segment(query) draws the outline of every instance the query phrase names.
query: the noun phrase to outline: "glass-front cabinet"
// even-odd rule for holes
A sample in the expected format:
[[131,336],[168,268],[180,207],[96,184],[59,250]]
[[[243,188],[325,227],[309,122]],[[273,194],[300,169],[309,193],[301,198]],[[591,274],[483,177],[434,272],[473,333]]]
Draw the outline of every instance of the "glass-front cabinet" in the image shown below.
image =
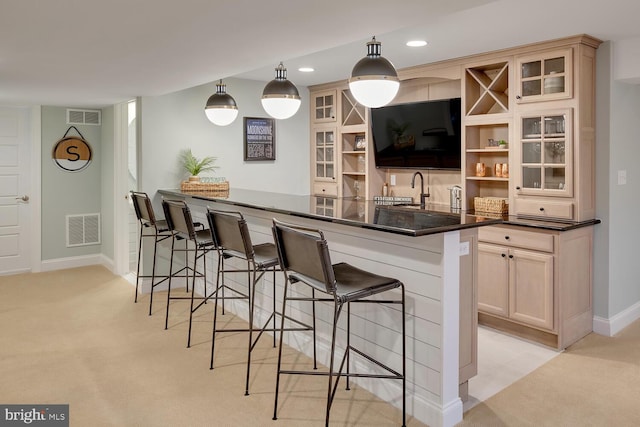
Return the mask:
[[337,208],[337,199],[332,197],[317,196],[312,199],[314,207],[315,213],[319,215],[331,217],[335,217]]
[[313,193],[320,195],[337,196],[336,173],[336,136],[337,132],[335,126],[317,126],[312,129],[312,153]]
[[519,103],[571,98],[573,85],[572,78],[572,49],[563,49],[533,56],[524,56],[517,59],[517,70],[518,92],[515,100]]
[[337,117],[336,106],[336,90],[330,90],[328,91],[323,91],[312,94],[312,122],[316,123],[335,122]]
[[537,195],[571,197],[573,193],[573,187],[571,117],[571,110],[547,112],[541,114],[533,113],[521,116],[518,134],[520,138],[518,158],[519,162],[519,179],[516,183],[516,190],[518,194],[533,194]]

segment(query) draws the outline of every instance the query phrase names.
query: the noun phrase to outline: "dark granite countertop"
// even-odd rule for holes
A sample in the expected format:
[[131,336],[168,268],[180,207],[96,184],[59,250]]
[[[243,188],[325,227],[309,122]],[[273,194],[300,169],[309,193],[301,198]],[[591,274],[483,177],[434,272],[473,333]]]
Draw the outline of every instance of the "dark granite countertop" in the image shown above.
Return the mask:
[[184,192],[178,189],[165,189],[158,192],[165,197],[190,197],[194,199],[257,209],[294,216],[302,217],[410,236],[421,236],[487,225],[506,224],[562,231],[597,224],[599,220],[580,222],[565,222],[543,221],[518,218],[514,216],[496,217],[482,216],[436,204],[427,204],[424,210],[415,205],[391,205],[379,204],[371,200],[348,198],[338,199],[318,196],[296,195],[240,189],[231,189],[226,192]]

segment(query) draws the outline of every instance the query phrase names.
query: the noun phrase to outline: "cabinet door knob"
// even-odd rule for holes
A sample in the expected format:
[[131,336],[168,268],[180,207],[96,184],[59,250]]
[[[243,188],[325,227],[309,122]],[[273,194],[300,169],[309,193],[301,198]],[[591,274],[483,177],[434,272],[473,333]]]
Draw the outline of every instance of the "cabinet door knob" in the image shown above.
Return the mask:
[[502,253],[501,255],[503,258],[506,257],[506,254]]
[[508,240],[511,238],[507,235],[506,237],[505,235],[505,239]]
[[516,186],[516,190],[520,190],[522,188],[520,186]]
[[517,100],[521,99],[521,96],[520,95],[516,95],[516,99],[519,99]]
[[544,207],[540,207],[539,209],[540,211],[544,211]]
[[513,255],[509,255],[509,258],[512,259],[513,259]]

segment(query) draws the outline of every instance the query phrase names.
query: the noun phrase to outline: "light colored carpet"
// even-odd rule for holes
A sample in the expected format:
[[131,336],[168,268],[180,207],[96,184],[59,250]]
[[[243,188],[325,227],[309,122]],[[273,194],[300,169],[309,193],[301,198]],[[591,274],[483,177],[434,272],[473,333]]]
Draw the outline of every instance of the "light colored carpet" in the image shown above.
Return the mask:
[[477,405],[464,414],[464,421],[458,426],[572,426],[578,427],[589,426],[640,426],[640,321],[636,321],[615,337],[605,337],[592,333],[544,365],[487,400]]
[[[209,371],[211,310],[203,310],[194,323],[194,346],[186,348],[188,309],[186,303],[177,303],[173,306],[169,330],[164,331],[164,294],[158,293],[153,316],[148,316],[148,295],[133,304],[133,286],[101,267],[87,267],[46,273],[0,276],[0,404],[70,403],[71,426],[318,426],[323,424],[326,378],[285,376],[278,421],[272,421],[276,352],[268,340],[262,339],[255,352],[250,396],[244,396],[246,334],[227,333],[219,336],[215,370]],[[640,426],[640,322],[636,322],[617,337],[609,338],[591,334],[548,363],[466,413],[460,426]],[[355,387],[349,392],[339,390],[332,411],[332,425],[387,426],[400,424],[400,411]],[[305,357],[289,350],[287,358],[305,362]],[[411,418],[408,426],[422,425]]]
[[[216,369],[209,370],[212,310],[205,306],[195,320],[192,347],[187,349],[188,305],[187,301],[173,303],[169,329],[164,331],[164,305],[166,293],[157,293],[153,316],[148,316],[148,294],[133,303],[134,291],[131,285],[102,267],[95,266],[46,273],[0,276],[0,404],[70,404],[71,426],[318,426],[324,424],[326,389],[326,377],[283,376],[277,421],[272,421],[277,353],[270,339],[262,338],[253,355],[251,395],[244,397],[247,333],[222,333],[216,343]],[[331,413],[331,425],[388,426],[401,424],[401,412],[356,386],[347,392],[340,386]],[[307,358],[290,350],[286,357],[305,363]],[[423,425],[413,420],[409,420],[410,427]]]

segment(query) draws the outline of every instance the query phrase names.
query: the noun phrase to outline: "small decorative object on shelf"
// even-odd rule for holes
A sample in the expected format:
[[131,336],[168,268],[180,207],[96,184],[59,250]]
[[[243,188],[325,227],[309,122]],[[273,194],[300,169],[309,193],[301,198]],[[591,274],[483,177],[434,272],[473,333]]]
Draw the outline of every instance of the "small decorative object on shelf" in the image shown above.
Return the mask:
[[508,163],[503,163],[502,165],[501,172],[501,176],[504,178],[508,178],[509,176],[509,168]]
[[366,142],[365,135],[356,135],[355,138],[355,150],[365,150],[366,148]]
[[500,163],[496,163],[494,167],[494,176],[497,177],[502,177],[502,171],[503,165]]
[[506,141],[504,140],[500,140],[498,143],[498,148],[505,149],[509,148],[508,147],[508,145]]
[[486,168],[484,163],[480,162],[479,162],[477,163],[476,164],[476,176],[480,177],[484,177],[486,174]]

